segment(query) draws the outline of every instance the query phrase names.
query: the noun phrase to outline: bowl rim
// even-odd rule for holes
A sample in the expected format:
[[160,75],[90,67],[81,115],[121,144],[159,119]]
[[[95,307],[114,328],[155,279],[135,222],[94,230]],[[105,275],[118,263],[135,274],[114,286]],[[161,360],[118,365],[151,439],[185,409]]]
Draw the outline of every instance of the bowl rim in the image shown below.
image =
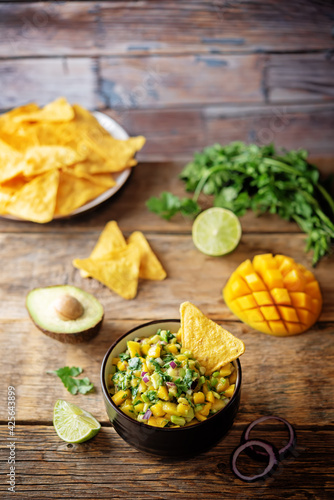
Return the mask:
[[130,417],[119,409],[112,400],[107,388],[104,375],[107,362],[112,351],[120,341],[133,332],[142,328],[156,324],[174,322],[180,324],[180,319],[174,319],[164,319],[149,321],[133,328],[116,339],[106,352],[102,362],[100,374],[100,382],[104,396],[108,402],[116,412],[116,413],[130,422],[136,424],[138,428],[143,427],[146,429],[149,427],[162,432],[189,431],[200,426],[207,424],[215,419],[236,399],[241,389],[242,375],[241,364],[239,358],[235,360],[238,366],[238,379],[237,379],[234,393],[225,407],[220,410],[215,414],[210,416],[207,420],[190,425],[182,427],[169,428],[149,426]]

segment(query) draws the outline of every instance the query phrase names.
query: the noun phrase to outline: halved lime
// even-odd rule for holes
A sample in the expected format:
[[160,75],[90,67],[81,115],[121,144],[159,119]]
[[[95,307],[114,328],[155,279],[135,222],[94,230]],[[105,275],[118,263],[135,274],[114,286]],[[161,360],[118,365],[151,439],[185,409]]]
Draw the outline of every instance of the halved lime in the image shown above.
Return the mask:
[[218,207],[214,207],[206,210],[199,214],[193,223],[192,232],[193,241],[196,247],[202,252],[211,256],[220,256],[231,252],[236,248],[240,240],[242,232],[241,225],[237,216],[232,211]]
[[71,403],[70,403],[60,399],[56,401],[54,409],[53,425],[59,437],[65,441],[71,443],[81,443],[90,439],[97,434],[101,427],[100,423],[88,412]]

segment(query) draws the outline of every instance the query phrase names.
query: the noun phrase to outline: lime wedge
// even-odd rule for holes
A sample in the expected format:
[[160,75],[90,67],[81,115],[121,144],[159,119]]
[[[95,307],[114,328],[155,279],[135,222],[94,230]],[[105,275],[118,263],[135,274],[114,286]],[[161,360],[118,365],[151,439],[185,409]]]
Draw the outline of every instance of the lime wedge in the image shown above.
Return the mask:
[[241,226],[238,218],[232,211],[222,208],[214,207],[206,210],[199,214],[193,223],[192,232],[192,236],[194,244],[201,252],[211,256],[220,256],[231,252],[236,248],[240,240],[242,232]]
[[100,423],[88,412],[71,403],[59,399],[56,401],[54,409],[53,425],[59,437],[65,441],[71,443],[81,443],[90,439],[97,434],[101,427]]

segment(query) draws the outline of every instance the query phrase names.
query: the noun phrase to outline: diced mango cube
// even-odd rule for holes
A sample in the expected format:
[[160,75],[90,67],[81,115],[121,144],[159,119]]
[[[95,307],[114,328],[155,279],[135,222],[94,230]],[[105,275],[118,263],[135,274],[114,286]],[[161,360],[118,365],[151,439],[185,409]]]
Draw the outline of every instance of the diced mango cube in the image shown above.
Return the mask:
[[180,402],[177,406],[177,411],[179,415],[183,416],[187,416],[189,414],[191,407],[188,405],[181,403]]
[[258,255],[254,257],[253,262],[253,266],[256,272],[262,277],[263,277],[263,273],[265,270],[272,269],[277,269],[277,264],[275,260],[272,256],[272,254],[261,254],[263,255]]
[[152,345],[148,351],[147,356],[156,358],[160,357],[161,352],[161,348],[160,345],[156,344],[154,345]]
[[306,281],[306,283],[308,283],[315,280],[314,274],[302,265],[301,264],[297,264],[297,268],[301,271]]
[[117,366],[118,370],[123,371],[125,371],[128,365],[126,361],[120,361],[122,360],[118,361]]
[[201,415],[208,416],[213,403],[209,402],[205,404],[203,409],[199,412]]
[[173,354],[177,354],[179,352],[178,348],[175,344],[171,344],[166,346],[168,351]]
[[297,313],[301,323],[302,323],[308,327],[309,327],[315,322],[316,318],[314,314],[313,314],[309,311],[305,309],[297,309]]
[[167,390],[166,386],[161,385],[158,390],[158,392],[157,394],[160,399],[167,401],[169,400],[168,390]]
[[232,397],[235,389],[235,384],[231,384],[233,385],[230,385],[228,389],[224,392],[224,396],[229,398]]
[[264,318],[260,310],[261,309],[255,308],[257,309],[252,309],[245,311],[246,317],[247,317],[247,321],[252,322],[259,322],[264,320]]
[[238,266],[236,270],[236,273],[240,274],[243,277],[248,274],[254,273],[254,269],[252,264],[250,260],[248,259]]
[[114,357],[116,358],[112,358],[112,365],[116,365],[117,367],[117,365],[120,360],[120,358],[118,357]]
[[310,296],[303,292],[291,292],[290,294],[291,300],[293,307],[298,308],[303,308],[308,310],[312,310],[312,300]]
[[317,281],[313,281],[308,283],[307,283],[305,287],[305,292],[313,298],[320,300],[321,300],[321,293],[320,289],[319,284]]
[[284,305],[289,305],[291,304],[291,300],[288,291],[284,288],[275,288],[270,291],[271,295],[274,300],[275,304]]
[[158,402],[150,407],[150,408],[152,412],[155,417],[160,417],[164,416],[166,412],[163,410],[162,403]]
[[263,291],[267,290],[267,289],[264,283],[257,273],[252,273],[245,276],[245,281],[252,291]]
[[[228,378],[221,378],[218,383],[215,389],[217,393],[220,393],[224,391],[229,387],[230,383]],[[213,402],[212,400],[211,402]]]
[[141,351],[143,355],[147,356],[148,352],[150,348],[150,344],[143,344],[141,347]]
[[177,408],[177,407],[176,403],[168,402],[163,402],[162,405],[162,407],[165,413],[167,413],[171,415],[178,415]]
[[227,363],[227,364],[221,367],[219,373],[220,376],[223,377],[229,376],[232,372],[233,371],[233,367],[232,363]]
[[258,271],[258,268],[263,265],[263,261],[272,259],[273,255],[270,253],[266,254],[261,254],[254,256],[252,263],[255,270],[256,271]]
[[198,412],[196,414],[195,412],[195,417],[201,422],[206,420],[207,418],[207,417]]
[[279,311],[283,320],[291,322],[299,322],[299,318],[296,311],[293,307],[283,306],[278,306]]
[[262,274],[262,279],[263,277],[264,282],[269,289],[277,288],[281,288],[284,286],[283,283],[283,278],[281,273],[280,270],[276,269],[265,269]]
[[155,417],[156,426],[159,427],[165,427],[167,425],[168,421],[168,419],[161,417]]
[[129,351],[131,358],[135,357],[137,355],[141,356],[139,355],[141,354],[140,349],[141,347],[139,343],[134,341],[128,341],[127,343],[127,347]]
[[284,323],[283,321],[269,321],[269,325],[274,335],[278,335],[278,336],[282,335],[286,335],[288,333]]
[[205,402],[205,397],[204,393],[199,391],[199,392],[194,393],[193,398],[195,404],[200,404]]
[[206,401],[207,401],[211,403],[213,403],[215,399],[214,395],[212,391],[208,391],[206,395]]
[[126,390],[121,390],[116,393],[112,397],[113,402],[118,406],[126,400],[130,395],[130,390],[128,389]]
[[231,294],[233,298],[237,298],[246,294],[252,293],[250,289],[246,283],[241,277],[237,276],[236,276],[234,280],[230,283],[230,286]]
[[274,258],[277,264],[279,268],[280,266],[281,265],[283,261],[286,257],[285,255],[277,254],[276,254]]
[[273,303],[273,301],[268,291],[261,291],[257,292],[254,292],[253,294],[256,301],[259,306],[270,305],[274,304]]
[[229,378],[229,383],[231,384],[235,384],[235,383],[237,379],[237,371],[235,370],[231,375]]
[[260,309],[266,321],[267,320],[279,320],[280,318],[280,316],[276,307],[274,306],[261,306]]
[[[293,259],[289,257],[285,256],[280,256],[283,257],[279,265],[279,269],[281,272],[284,277],[290,270],[295,268],[295,263]],[[277,262],[277,255],[276,257],[275,256]]]
[[263,332],[263,333],[272,334],[272,331],[267,321],[263,321],[261,322],[255,322],[250,326],[256,330]]
[[292,269],[285,275],[284,280],[284,285],[289,291],[294,292],[303,292],[305,288],[306,283],[305,279],[303,275],[300,271],[296,269]]
[[240,309],[243,310],[251,309],[256,307],[258,305],[257,304],[252,294],[248,294],[250,295],[245,295],[242,297],[237,298],[236,300]]

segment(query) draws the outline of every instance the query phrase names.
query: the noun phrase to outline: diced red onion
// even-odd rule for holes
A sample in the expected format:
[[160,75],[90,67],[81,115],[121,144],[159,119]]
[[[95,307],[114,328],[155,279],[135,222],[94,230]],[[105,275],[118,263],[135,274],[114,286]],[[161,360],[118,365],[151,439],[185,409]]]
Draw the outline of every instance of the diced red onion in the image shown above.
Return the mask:
[[[260,479],[264,479],[269,476],[277,469],[279,461],[279,455],[277,449],[271,444],[266,441],[255,439],[247,441],[237,447],[234,451],[232,455],[231,462],[231,467],[234,474],[240,479],[246,482],[254,482]],[[237,467],[237,459],[241,452],[248,448],[256,446],[263,448],[266,452],[269,459],[268,465],[265,468],[262,473],[252,476],[246,476],[241,473]]]
[[141,376],[144,377],[146,373],[149,373],[147,371],[143,371],[142,373],[141,371]]
[[143,379],[144,382],[147,383],[148,383],[150,379],[149,378],[148,376],[144,376]]
[[173,361],[170,362],[170,367],[174,369],[177,367],[176,363]]
[[169,387],[176,387],[176,384],[173,382],[168,382],[170,381],[166,382],[166,385]]
[[[246,428],[241,438],[241,443],[246,443],[249,439],[250,433],[253,428],[258,424],[262,422],[270,419],[277,420],[285,424],[288,429],[289,433],[289,440],[287,444],[278,451],[279,457],[280,460],[284,459],[290,450],[296,446],[296,434],[294,429],[292,425],[288,421],[283,418],[270,415],[259,418],[250,423]],[[268,455],[264,451],[256,450],[251,446],[247,453],[254,458],[262,461],[267,460]]]
[[149,409],[148,408],[143,417],[143,420],[148,420],[152,415],[152,411]]

